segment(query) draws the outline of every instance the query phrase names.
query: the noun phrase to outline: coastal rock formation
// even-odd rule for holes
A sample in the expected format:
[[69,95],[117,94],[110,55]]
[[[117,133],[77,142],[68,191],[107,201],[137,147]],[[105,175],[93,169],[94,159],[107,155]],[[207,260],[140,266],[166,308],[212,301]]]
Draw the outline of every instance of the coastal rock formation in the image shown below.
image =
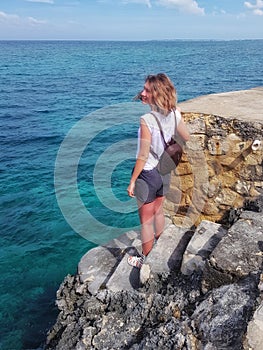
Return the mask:
[[[165,231],[146,260],[145,264],[141,270],[130,267],[127,263],[127,253],[133,249],[137,239],[136,232],[126,234],[103,247],[97,247],[87,253],[80,262],[78,274],[74,276],[67,276],[57,293],[57,305],[60,312],[56,323],[49,333],[45,350],[101,349],[214,349],[247,349],[260,350],[263,340],[262,316],[263,300],[263,221],[262,212],[253,212],[245,210],[231,227],[227,230],[221,225],[206,221],[201,222],[195,231],[178,229],[175,225],[168,221]],[[109,264],[93,264],[95,255]],[[108,260],[110,252],[112,258]]]
[[[73,276],[68,275],[57,292],[57,306],[60,312],[56,323],[49,332],[45,346],[45,350],[129,350],[262,350],[263,338],[263,189],[262,115],[249,121],[244,118],[221,117],[211,114],[207,106],[207,114],[185,112],[184,117],[189,126],[192,137],[185,150],[183,159],[172,178],[171,190],[166,201],[166,228],[140,270],[127,265],[127,254],[136,254],[140,247],[139,232],[131,231],[104,245],[94,248],[85,254],[80,261],[77,274]],[[226,95],[233,103],[233,92]],[[252,92],[262,96],[263,89]],[[206,101],[210,99],[215,103],[214,98],[209,96]]]

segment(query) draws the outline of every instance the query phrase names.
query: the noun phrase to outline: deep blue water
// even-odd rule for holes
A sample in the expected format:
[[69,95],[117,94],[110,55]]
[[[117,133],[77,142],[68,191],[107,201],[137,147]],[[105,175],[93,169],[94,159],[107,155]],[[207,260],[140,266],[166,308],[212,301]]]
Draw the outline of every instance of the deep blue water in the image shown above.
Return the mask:
[[134,159],[137,122],[145,107],[131,101],[142,87],[145,75],[165,71],[177,86],[179,102],[201,95],[263,86],[263,67],[262,62],[263,40],[251,41],[160,41],[138,42],[25,42],[12,41],[0,42],[0,130],[1,228],[0,242],[1,250],[0,261],[1,265],[0,348],[4,350],[30,349],[37,348],[45,340],[47,330],[54,323],[57,313],[54,301],[56,292],[65,275],[75,273],[81,256],[88,250],[138,225],[138,219],[133,202],[126,197],[126,189]]

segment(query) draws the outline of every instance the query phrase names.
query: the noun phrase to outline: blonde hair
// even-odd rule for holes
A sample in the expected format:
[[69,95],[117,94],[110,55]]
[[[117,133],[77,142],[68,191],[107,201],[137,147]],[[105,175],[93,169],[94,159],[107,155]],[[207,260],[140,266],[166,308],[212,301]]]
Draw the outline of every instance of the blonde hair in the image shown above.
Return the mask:
[[145,82],[148,82],[152,96],[153,106],[154,104],[157,108],[167,112],[167,113],[176,108],[176,101],[177,99],[176,94],[176,90],[172,82],[166,74],[162,73],[159,73],[155,75],[148,75],[145,80]]

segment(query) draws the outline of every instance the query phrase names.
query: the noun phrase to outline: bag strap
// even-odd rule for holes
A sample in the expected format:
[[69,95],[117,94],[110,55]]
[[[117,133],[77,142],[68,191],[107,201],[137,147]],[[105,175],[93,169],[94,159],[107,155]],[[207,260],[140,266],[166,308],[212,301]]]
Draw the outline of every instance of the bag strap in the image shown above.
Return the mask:
[[[159,120],[152,111],[151,113],[154,117],[157,123],[160,130],[160,133],[164,144],[167,148],[168,145],[165,140],[163,130],[161,124]],[[177,122],[176,115],[176,111],[174,108],[173,113],[174,113],[175,125],[174,136],[176,135],[177,131]]]
[[[151,113],[154,117],[156,121],[159,128],[163,143],[164,143],[164,147],[165,149],[168,145],[165,140],[163,130],[161,124],[159,120],[152,111]],[[175,109],[173,110],[175,122],[175,128],[174,135],[176,135],[177,128],[176,111]],[[159,158],[155,152],[151,149],[150,148],[150,152],[154,155],[154,157],[158,159]]]
[[154,117],[158,125],[162,139],[163,142],[165,147],[166,147],[168,146],[165,140],[164,135],[162,128],[162,127],[159,120],[154,114],[154,113],[151,112],[151,113]]

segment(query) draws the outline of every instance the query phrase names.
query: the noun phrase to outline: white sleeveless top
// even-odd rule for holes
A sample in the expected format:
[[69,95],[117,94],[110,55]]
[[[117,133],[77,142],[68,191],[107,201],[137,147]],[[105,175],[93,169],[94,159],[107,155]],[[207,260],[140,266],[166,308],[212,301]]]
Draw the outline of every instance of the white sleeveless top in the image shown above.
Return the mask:
[[[159,158],[163,152],[164,148],[164,145],[157,122],[154,117],[151,113],[147,113],[142,116],[141,117],[149,128],[151,135],[151,149]],[[169,142],[174,134],[175,126],[174,112],[172,112],[166,116],[160,113],[154,111],[153,113],[159,120],[163,130],[165,141]],[[156,167],[158,163],[158,159],[149,151],[149,155],[144,167],[144,170],[150,170]],[[176,116],[177,126],[178,126],[181,120],[181,114],[177,109],[175,112]],[[140,142],[140,127],[138,133],[138,140],[137,153],[136,158],[138,157]]]

